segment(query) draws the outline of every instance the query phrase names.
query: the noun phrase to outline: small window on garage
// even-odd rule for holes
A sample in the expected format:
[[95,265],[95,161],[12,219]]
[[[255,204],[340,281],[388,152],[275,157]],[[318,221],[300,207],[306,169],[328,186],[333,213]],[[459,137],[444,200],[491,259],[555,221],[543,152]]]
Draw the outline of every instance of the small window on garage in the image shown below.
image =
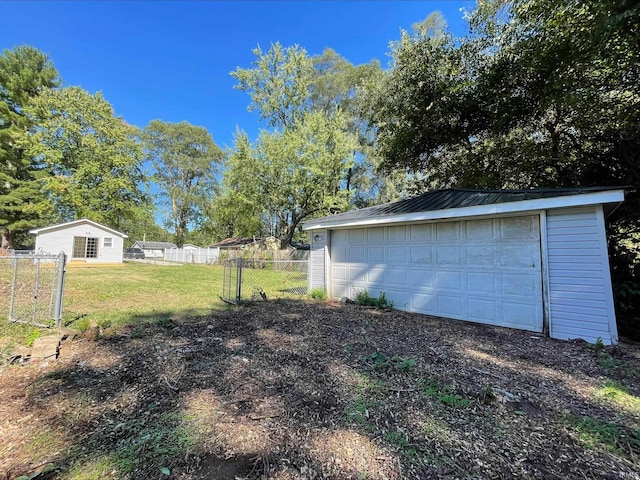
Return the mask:
[[103,240],[103,247],[109,247],[109,248],[113,246],[113,238],[109,237],[105,237]]

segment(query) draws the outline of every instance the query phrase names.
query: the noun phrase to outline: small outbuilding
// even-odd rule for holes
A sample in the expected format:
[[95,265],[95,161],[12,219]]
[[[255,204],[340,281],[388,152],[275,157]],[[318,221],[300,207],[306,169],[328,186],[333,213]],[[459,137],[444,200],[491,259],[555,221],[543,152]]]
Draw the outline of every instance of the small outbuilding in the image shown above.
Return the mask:
[[83,262],[88,264],[107,263],[123,263],[123,244],[128,235],[88,219],[80,219],[73,221],[52,226],[33,229],[29,231],[36,236],[35,250],[55,254],[63,251],[67,256],[68,260],[76,263]]
[[363,290],[374,298],[383,292],[396,309],[544,333],[559,339],[582,339],[594,343],[599,337],[607,345],[618,341],[608,257],[605,224],[605,216],[624,200],[624,189],[617,187],[518,190],[484,190],[450,189],[433,191],[408,199],[333,215],[305,222],[302,227],[311,235],[311,254],[309,266],[309,289],[325,289],[331,298],[354,297]]
[[147,241],[136,241],[131,247],[139,248],[143,250],[145,254],[145,258],[164,258],[165,250],[173,248],[177,248],[176,244],[169,242]]

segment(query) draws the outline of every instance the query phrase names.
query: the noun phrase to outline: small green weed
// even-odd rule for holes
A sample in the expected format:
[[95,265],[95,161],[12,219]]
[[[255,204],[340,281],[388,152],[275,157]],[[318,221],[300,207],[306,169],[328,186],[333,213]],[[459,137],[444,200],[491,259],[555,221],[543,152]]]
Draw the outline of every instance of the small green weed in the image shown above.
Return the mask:
[[369,410],[377,406],[377,402],[374,400],[362,397],[358,397],[345,408],[346,419],[360,424],[365,424],[369,417]]
[[370,297],[367,290],[363,290],[358,292],[355,300],[356,304],[363,306],[371,306],[379,308],[393,308],[393,302],[389,302],[386,298],[385,292],[380,292],[379,297]]
[[164,316],[155,321],[157,322],[156,323],[159,327],[167,329],[171,329],[177,326],[175,322],[169,317]]
[[617,360],[610,355],[606,353],[602,352],[599,356],[598,354],[597,363],[607,376],[614,372],[621,364],[621,362]]
[[384,387],[384,382],[380,380],[371,378],[366,375],[361,375],[361,376],[357,383],[356,388],[361,392],[373,392],[379,390]]
[[406,457],[409,462],[415,464],[419,463],[417,450],[410,444],[405,434],[398,430],[390,432],[385,435],[385,440],[390,443],[396,446],[401,453]]
[[82,333],[86,332],[87,331],[91,328],[91,321],[86,317],[82,317],[77,320],[74,325],[75,329]]
[[41,332],[38,328],[34,328],[30,330],[25,334],[24,341],[27,346],[32,347],[36,339],[40,337],[41,336]]
[[442,385],[439,381],[432,379],[421,379],[418,384],[422,391],[423,395],[433,398],[440,403],[455,408],[466,408],[469,404],[469,400],[459,395],[454,393],[450,387]]
[[144,329],[140,326],[135,326],[132,330],[130,334],[130,337],[135,339],[139,339],[144,337],[145,335]]
[[376,351],[366,359],[373,362],[374,368],[378,370],[396,370],[400,372],[407,373],[411,372],[415,366],[416,360],[412,358],[405,358],[398,355],[391,357],[380,351]]
[[316,288],[317,289],[312,289],[309,294],[309,297],[313,299],[323,301],[327,300],[328,296],[326,291],[322,289]]

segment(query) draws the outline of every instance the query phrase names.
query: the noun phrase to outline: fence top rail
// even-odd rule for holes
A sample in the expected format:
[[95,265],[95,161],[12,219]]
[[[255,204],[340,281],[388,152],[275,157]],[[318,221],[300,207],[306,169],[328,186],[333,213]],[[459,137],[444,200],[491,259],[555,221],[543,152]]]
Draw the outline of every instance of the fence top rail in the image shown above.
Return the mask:
[[10,255],[6,255],[0,256],[0,260],[6,259],[9,260],[56,260],[60,258],[60,254],[12,254]]

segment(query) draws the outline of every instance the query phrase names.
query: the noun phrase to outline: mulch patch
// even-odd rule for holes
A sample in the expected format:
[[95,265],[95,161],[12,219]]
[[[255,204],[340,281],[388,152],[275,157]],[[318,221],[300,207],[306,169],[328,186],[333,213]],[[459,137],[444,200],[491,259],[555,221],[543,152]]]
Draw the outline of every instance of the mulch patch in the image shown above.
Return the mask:
[[[595,394],[610,379],[626,387],[629,395],[640,396],[638,347],[622,344],[599,353],[584,342],[562,342],[527,332],[406,313],[324,302],[269,301],[251,303],[236,309],[170,323],[170,328],[154,325],[116,331],[95,341],[83,339],[63,344],[58,361],[9,366],[0,373],[0,479],[43,473],[38,478],[67,478],[108,456],[114,467],[103,470],[99,478],[166,478],[191,479],[210,478],[287,479],[520,478],[640,478],[640,445],[634,435],[640,428],[637,409],[603,400]],[[578,426],[582,418],[620,430],[628,441],[611,444],[584,435]]]

